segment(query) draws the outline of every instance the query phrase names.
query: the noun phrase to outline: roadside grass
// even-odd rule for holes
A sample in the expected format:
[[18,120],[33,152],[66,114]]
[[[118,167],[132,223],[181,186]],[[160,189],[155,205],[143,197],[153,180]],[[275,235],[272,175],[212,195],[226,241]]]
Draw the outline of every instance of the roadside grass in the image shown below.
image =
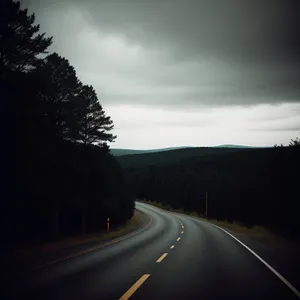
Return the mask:
[[97,233],[92,234],[88,234],[84,236],[78,236],[74,237],[66,238],[60,241],[48,242],[38,245],[32,245],[28,246],[18,247],[11,251],[12,257],[16,257],[20,260],[24,260],[29,259],[37,255],[42,254],[47,254],[52,253],[56,251],[63,250],[75,246],[77,246],[95,242],[95,243],[99,242],[100,243],[120,237],[126,234],[131,232],[135,229],[138,229],[141,223],[140,217],[136,212],[133,217],[125,223],[125,225],[115,228],[108,232],[104,230]]
[[140,202],[144,203],[149,204],[156,207],[170,211],[175,212],[188,214],[187,212],[183,210],[183,208],[178,209],[172,208],[168,203],[167,205],[154,201],[147,200],[143,200],[139,199],[138,202]]
[[243,225],[238,222],[230,222],[225,220],[207,219],[206,220],[205,215],[196,213],[195,211],[184,211],[182,208],[178,209],[173,208],[169,205],[165,205],[161,203],[155,201],[143,200],[137,200],[140,202],[152,205],[159,208],[167,210],[171,212],[176,212],[181,213],[195,217],[207,222],[209,222],[215,225],[222,227],[222,228],[231,230],[236,233],[246,235],[259,241],[265,243],[270,243],[280,245],[287,242],[284,238],[273,233],[266,228],[262,226],[256,226],[248,227]]
[[134,215],[131,219],[126,222],[124,226],[121,226],[112,231],[108,233],[105,233],[103,236],[104,239],[109,239],[116,238],[125,234],[125,233],[135,229],[136,228],[138,228],[141,223],[141,220],[139,216],[138,215]]

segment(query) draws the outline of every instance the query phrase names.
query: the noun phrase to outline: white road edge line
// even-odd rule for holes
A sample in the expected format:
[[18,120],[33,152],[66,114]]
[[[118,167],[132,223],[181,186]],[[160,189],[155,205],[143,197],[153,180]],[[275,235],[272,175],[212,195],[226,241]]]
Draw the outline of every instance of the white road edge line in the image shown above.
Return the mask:
[[300,292],[287,280],[278,272],[272,267],[264,260],[257,254],[251,249],[237,238],[224,229],[214,224],[210,223],[212,225],[217,228],[218,228],[230,236],[238,242],[243,246],[250,252],[258,259],[271,271],[290,289],[300,300]]
[[175,215],[178,214],[186,217],[190,217],[195,220],[202,221],[203,221],[221,230],[230,236],[238,242],[243,246],[258,259],[275,275],[297,296],[300,300],[300,292],[287,280],[278,272],[272,267],[264,260],[257,254],[251,249],[237,238],[228,232],[224,229],[216,225],[204,220],[198,219],[200,218],[193,217],[180,213],[165,211],[167,210],[161,209],[168,213]]
[[300,292],[286,279],[277,271],[272,267],[264,260],[250,248],[242,242],[237,238],[224,229],[220,227],[205,220],[202,220],[198,218],[191,216],[185,215],[181,213],[171,212],[164,210],[166,212],[174,215],[178,214],[186,217],[190,217],[195,220],[199,221],[203,221],[221,230],[230,236],[238,242],[244,247],[258,259],[275,275],[297,296],[300,300]]

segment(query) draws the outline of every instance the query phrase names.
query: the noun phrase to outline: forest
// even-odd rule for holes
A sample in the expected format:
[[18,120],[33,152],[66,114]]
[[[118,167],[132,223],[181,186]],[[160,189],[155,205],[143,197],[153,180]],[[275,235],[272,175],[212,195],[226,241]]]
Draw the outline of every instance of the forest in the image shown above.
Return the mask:
[[1,101],[4,105],[3,118],[5,131],[2,137],[4,151],[2,169],[3,178],[1,227],[3,244],[8,248],[20,244],[46,241],[105,229],[107,217],[110,217],[112,227],[119,226],[132,217],[134,210],[134,199],[127,188],[123,171],[109,151],[110,145],[117,137],[113,134],[113,121],[106,114],[98,99],[97,94],[93,87],[82,83],[78,77],[75,69],[66,58],[50,51],[53,38],[40,31],[40,26],[35,23],[35,15],[22,8],[19,1],[7,0],[1,4],[0,61]]
[[[287,237],[296,238],[300,236],[300,227],[298,223],[300,154],[299,137],[288,147],[278,146],[272,148],[258,149],[241,149],[237,151],[220,148],[216,154],[216,149],[204,148],[192,149],[191,157],[182,158],[183,154],[179,155],[173,151],[168,151],[160,154],[156,162],[151,154],[141,154],[136,162],[132,159],[138,155],[121,156],[119,162],[123,165],[130,188],[135,197],[142,200],[156,201],[170,207],[188,212],[196,212],[205,217],[206,207],[206,191],[208,196],[208,204],[207,215],[208,219],[214,219],[231,222],[236,222],[249,227],[257,225],[262,226],[277,234]],[[197,157],[193,156],[194,151],[202,152]]]
[[74,68],[67,59],[51,51],[52,38],[41,32],[33,14],[29,14],[27,9],[21,9],[19,1],[5,0],[8,4],[1,6],[0,49],[0,77],[2,112],[2,206],[1,227],[3,243],[7,248],[20,244],[45,241],[102,230],[106,224],[106,218],[110,217],[112,227],[121,225],[133,216],[135,199],[148,199],[201,214],[205,213],[205,194],[208,193],[208,218],[239,222],[247,226],[260,225],[280,234],[292,237],[300,236],[300,227],[298,223],[299,181],[300,160],[299,139],[294,140],[289,147],[278,146],[264,149],[240,149],[194,148],[114,157],[110,152],[110,145],[115,139],[113,121],[106,114],[93,87],[81,82]]

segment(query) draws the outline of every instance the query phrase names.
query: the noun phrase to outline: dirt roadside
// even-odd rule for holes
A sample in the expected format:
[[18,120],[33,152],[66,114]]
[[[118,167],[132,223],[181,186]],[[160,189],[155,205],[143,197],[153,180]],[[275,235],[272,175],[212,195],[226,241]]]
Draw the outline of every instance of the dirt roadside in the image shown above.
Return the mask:
[[111,243],[116,240],[125,238],[145,228],[149,223],[149,217],[137,210],[136,210],[132,219],[127,222],[125,226],[112,231],[108,233],[102,232],[98,234],[89,235],[84,237],[74,237],[55,242],[42,244],[44,245],[22,247],[16,248],[7,255],[1,258],[2,271],[12,276],[9,277],[15,277],[18,273],[20,276],[24,272],[35,270],[46,265],[47,265],[83,254],[91,251],[95,251],[99,248]]

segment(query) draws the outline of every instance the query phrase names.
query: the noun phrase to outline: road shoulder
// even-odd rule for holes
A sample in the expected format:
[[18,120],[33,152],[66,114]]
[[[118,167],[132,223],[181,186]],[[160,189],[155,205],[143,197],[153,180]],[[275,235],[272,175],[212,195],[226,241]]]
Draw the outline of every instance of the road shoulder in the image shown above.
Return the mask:
[[97,250],[97,248],[101,248],[120,239],[125,239],[144,229],[149,223],[149,217],[140,211],[136,210],[132,222],[128,222],[127,226],[118,229],[105,234],[95,235],[84,238],[79,238],[81,237],[66,240],[54,243],[49,243],[40,248],[30,249],[30,251],[22,249],[15,252],[11,252],[9,258],[5,257],[5,260],[2,265],[6,267],[2,268],[11,271],[8,273],[22,273],[30,270],[34,270],[47,265],[83,254],[92,251]]
[[[175,214],[183,215],[202,222],[207,222],[213,225],[216,225],[230,233],[253,251],[277,271],[286,279],[298,290],[300,290],[300,242],[291,241],[278,237],[270,237],[264,238],[256,234],[249,234],[251,233],[237,228],[229,228],[223,225],[223,226],[213,221],[208,220],[182,212],[178,212],[157,207],[170,213]],[[152,203],[143,202],[149,205]],[[158,206],[153,205],[152,206],[156,207]]]
[[249,236],[245,234],[234,231],[225,227],[221,227],[239,240],[252,250],[277,271],[294,286],[298,290],[300,290],[300,247],[299,243],[287,241],[274,241],[270,242],[264,241],[260,241]]

